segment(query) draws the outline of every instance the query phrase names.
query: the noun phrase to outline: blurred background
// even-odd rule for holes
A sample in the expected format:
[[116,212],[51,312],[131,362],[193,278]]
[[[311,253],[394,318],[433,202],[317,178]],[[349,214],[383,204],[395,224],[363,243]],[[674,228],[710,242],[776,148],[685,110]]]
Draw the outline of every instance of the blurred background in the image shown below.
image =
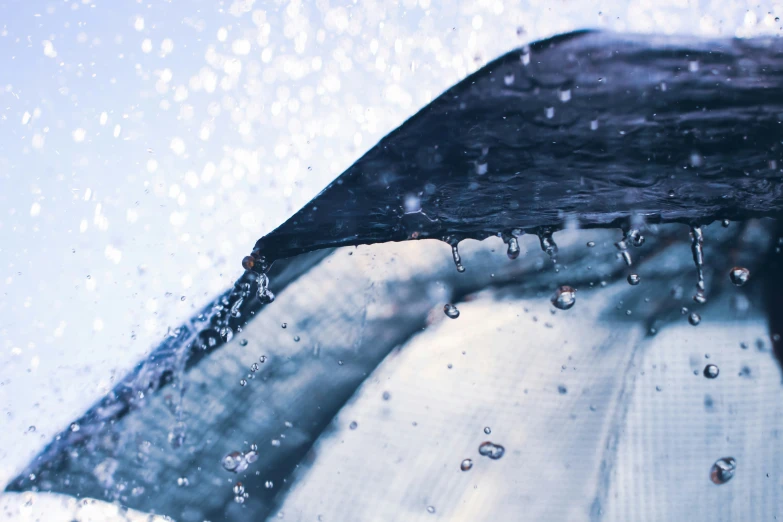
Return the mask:
[[[595,28],[626,32],[746,37],[781,34],[782,3],[729,1],[452,1],[422,0],[337,2],[333,0],[260,2],[252,0],[80,1],[0,0],[0,397],[0,482],[7,483],[61,430],[104,394],[166,335],[234,282],[241,271],[240,261],[257,239],[284,221],[381,138],[447,88],[501,54],[532,41],[576,29]],[[71,499],[43,498],[33,503],[25,495],[7,494],[0,498],[8,517],[72,520],[74,510],[87,513]],[[117,507],[107,504],[88,516],[112,520]],[[638,473],[655,463],[641,463]]]

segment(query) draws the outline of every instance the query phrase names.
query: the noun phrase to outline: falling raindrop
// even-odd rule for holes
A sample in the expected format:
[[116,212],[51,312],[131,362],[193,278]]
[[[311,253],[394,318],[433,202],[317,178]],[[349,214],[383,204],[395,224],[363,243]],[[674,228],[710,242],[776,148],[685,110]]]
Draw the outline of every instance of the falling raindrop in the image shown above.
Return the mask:
[[461,471],[466,472],[464,471],[468,471],[473,468],[473,463],[472,459],[468,458],[466,458],[461,462],[460,467]]
[[546,107],[545,110],[545,114],[547,119],[552,119],[554,116],[554,107]]
[[629,274],[627,278],[628,283],[633,286],[639,285],[641,280],[639,275],[637,274]]
[[569,89],[560,89],[558,92],[558,96],[560,101],[564,103],[570,101],[571,97],[571,90]]
[[498,460],[504,455],[505,449],[502,445],[498,445],[488,441],[482,442],[479,447],[479,454],[487,457],[493,460]]
[[566,285],[564,285],[559,287],[551,299],[552,304],[557,308],[561,310],[569,310],[575,303],[575,297],[576,289]]
[[458,309],[454,305],[450,304],[446,304],[443,308],[444,312],[446,316],[452,319],[455,319],[459,317],[460,313]]
[[714,379],[718,377],[719,373],[719,369],[717,365],[712,364],[708,364],[703,371],[704,376],[709,379]]
[[689,323],[694,326],[698,325],[700,323],[701,319],[700,315],[694,312],[693,312],[689,315],[688,319]]
[[693,297],[693,301],[699,304],[703,304],[707,301],[706,297],[702,292],[698,291],[697,292]]
[[750,273],[747,268],[735,266],[731,270],[729,274],[731,282],[737,286],[742,286],[747,283],[749,279]]
[[724,484],[733,478],[736,468],[736,462],[734,458],[730,457],[725,457],[717,460],[713,465],[710,471],[710,478],[713,483],[717,485],[721,485]]

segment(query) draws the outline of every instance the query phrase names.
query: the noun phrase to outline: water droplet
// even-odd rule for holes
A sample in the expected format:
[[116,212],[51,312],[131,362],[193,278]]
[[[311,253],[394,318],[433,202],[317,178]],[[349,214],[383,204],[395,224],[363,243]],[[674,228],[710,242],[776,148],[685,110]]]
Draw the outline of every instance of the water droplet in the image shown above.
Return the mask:
[[240,496],[238,495],[234,497],[234,501],[239,504],[243,504],[245,500],[244,496]]
[[588,248],[592,248],[596,246],[594,245],[597,244],[593,241],[590,241],[586,243],[586,245]]
[[461,273],[465,271],[464,267],[461,263],[461,258],[458,249],[458,241],[454,240],[448,240],[447,242],[452,246],[452,252],[453,260],[455,264],[457,271]]
[[444,312],[446,316],[452,319],[455,319],[459,317],[460,313],[458,309],[454,305],[450,304],[446,304],[443,308]]
[[464,471],[468,471],[473,468],[473,463],[472,459],[468,458],[466,458],[461,462],[460,467],[461,471],[466,472]]
[[30,426],[29,426],[27,431],[32,433],[36,431],[36,426],[32,425]]
[[509,259],[513,260],[518,258],[520,253],[520,249],[517,238],[511,235],[507,242],[508,244],[507,255]]
[[562,385],[558,385],[558,390],[559,394],[567,394],[567,388],[566,386],[561,384]]
[[707,300],[705,295],[701,291],[697,291],[697,292],[693,297],[693,301],[699,304],[705,304]]
[[485,441],[479,445],[479,454],[483,456],[489,457],[490,459],[495,460],[500,459],[504,455],[505,449],[502,445],[497,445],[489,441]]
[[81,429],[80,428],[79,424],[75,423],[71,423],[73,424],[70,424],[70,430],[73,432],[77,432]]
[[597,130],[599,126],[599,123],[597,119],[593,119],[590,123],[590,129],[593,131]]
[[627,280],[630,285],[635,286],[639,284],[641,280],[639,275],[637,274],[630,274],[627,276]]
[[354,430],[356,430],[358,426],[358,424],[356,421],[352,421],[349,425],[349,429]]
[[552,119],[554,116],[554,107],[548,107],[546,108],[545,109],[545,114],[547,119]]
[[558,96],[560,101],[564,103],[570,101],[571,97],[571,90],[569,89],[560,89],[558,92]]
[[179,477],[177,480],[177,485],[181,487],[185,487],[189,485],[189,480],[185,477]]
[[513,74],[508,74],[504,76],[504,84],[507,86],[511,86],[514,82],[514,78],[515,78]]
[[259,357],[259,362],[264,363],[266,362],[267,358],[267,356],[263,355]]
[[487,426],[488,427],[485,427],[483,431],[484,431],[485,434],[491,434],[491,428]]
[[245,379],[241,379],[239,382],[240,385],[244,387],[245,385],[246,387],[247,381]]
[[524,48],[523,46],[522,52],[520,56],[520,60],[523,65],[526,66],[530,63],[531,57],[531,51],[529,46],[525,46]]
[[731,269],[729,274],[731,282],[737,286],[742,286],[747,283],[749,279],[750,273],[748,269],[743,267],[738,267],[736,266]]
[[569,310],[575,303],[575,295],[576,289],[566,285],[563,285],[558,288],[551,300],[552,304],[557,308],[561,310]]
[[382,399],[385,401],[387,401],[391,398],[391,394],[387,391],[384,391],[382,395]]
[[725,228],[729,227],[730,224],[730,220],[726,219],[722,220],[722,226]]
[[696,60],[690,60],[688,64],[688,70],[691,72],[697,72],[699,69],[699,62]]
[[274,486],[273,482],[270,480],[269,480],[265,482],[265,488],[268,489],[272,489]]
[[252,270],[255,264],[255,259],[251,256],[245,256],[242,260],[242,267],[246,270]]
[[436,510],[434,506],[428,506],[427,508],[427,512],[431,514],[433,514],[437,511]]
[[715,485],[720,485],[724,484],[733,478],[736,468],[736,462],[734,458],[730,457],[725,457],[717,460],[713,465],[710,471],[710,479]]
[[250,367],[251,372],[255,372],[258,371],[259,367],[260,366],[256,363],[253,363]]
[[245,493],[245,489],[243,484],[241,483],[243,482],[236,482],[234,486],[233,485],[233,490],[234,494],[240,496],[244,494]]
[[299,342],[300,340],[300,336],[296,335],[293,338],[293,339],[295,342]]
[[692,256],[697,269],[697,290],[703,292],[705,288],[704,283],[704,272],[703,268],[704,264],[703,255],[703,234],[701,228],[696,226],[691,226],[691,244]]
[[220,329],[220,336],[227,342],[229,342],[233,337],[233,330],[229,327],[224,327]]
[[627,247],[627,236],[623,240],[616,242],[615,245],[619,252],[619,257],[623,259],[623,260],[627,266],[632,266],[632,258],[630,253]]
[[282,323],[281,326],[281,328],[285,329],[286,327],[287,329],[287,323]]
[[237,472],[243,471],[247,467],[240,469],[244,461],[244,457],[242,453],[236,451],[231,453],[230,453],[223,458],[221,462],[224,469],[228,471]]
[[244,346],[243,347],[248,345],[248,340],[246,339],[241,339],[239,342],[240,346]]
[[279,447],[281,444],[280,440],[276,439],[274,439],[271,441],[271,445],[275,447]]
[[693,312],[689,315],[688,319],[689,323],[694,326],[698,325],[700,323],[701,319],[700,315],[694,312]]
[[538,235],[542,251],[546,253],[554,263],[556,260],[557,254],[559,249],[553,238],[553,233],[549,230],[542,230]]
[[719,373],[719,369],[717,365],[709,364],[704,368],[703,373],[706,378],[713,379],[718,377]]

